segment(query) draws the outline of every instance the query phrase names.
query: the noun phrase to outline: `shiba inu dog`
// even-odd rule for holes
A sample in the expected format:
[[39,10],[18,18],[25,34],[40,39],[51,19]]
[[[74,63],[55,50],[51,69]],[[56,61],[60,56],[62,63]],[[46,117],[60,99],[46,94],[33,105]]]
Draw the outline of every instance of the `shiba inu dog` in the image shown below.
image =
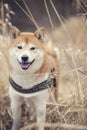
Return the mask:
[[[19,130],[20,128],[20,124],[21,106],[24,100],[31,100],[34,104],[35,106],[37,119],[38,127],[39,130],[44,130],[44,127],[40,126],[42,125],[40,124],[45,122],[46,110],[46,104],[49,99],[50,95],[50,89],[53,94],[54,100],[57,100],[58,98],[58,78],[56,74],[58,74],[59,72],[58,64],[57,59],[57,48],[53,48],[55,47],[51,45],[47,46],[44,42],[44,28],[40,28],[34,33],[20,32],[16,27],[12,27],[10,31],[10,36],[9,53],[10,73],[9,79],[10,83],[9,93],[11,100],[11,108],[13,116],[13,123],[12,130]],[[55,68],[56,75],[55,72],[53,75],[53,71]],[[52,74],[51,76],[50,70],[51,70]]]

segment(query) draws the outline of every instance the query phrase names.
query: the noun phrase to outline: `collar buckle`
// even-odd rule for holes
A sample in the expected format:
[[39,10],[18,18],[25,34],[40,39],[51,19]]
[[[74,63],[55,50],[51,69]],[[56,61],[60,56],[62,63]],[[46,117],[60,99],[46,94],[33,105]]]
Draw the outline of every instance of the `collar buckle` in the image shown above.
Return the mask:
[[52,87],[56,87],[56,78],[54,74],[55,70],[55,68],[53,66],[50,70],[50,76],[49,74],[50,79],[52,82],[51,86],[52,84]]

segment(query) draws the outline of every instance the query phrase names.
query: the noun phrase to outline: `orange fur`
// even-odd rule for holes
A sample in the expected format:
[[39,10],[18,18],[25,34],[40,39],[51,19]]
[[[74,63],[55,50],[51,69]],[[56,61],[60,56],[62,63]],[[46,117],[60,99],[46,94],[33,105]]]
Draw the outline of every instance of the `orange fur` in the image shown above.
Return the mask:
[[[40,74],[43,73],[50,72],[50,70],[53,66],[55,68],[55,72],[59,73],[57,72],[59,72],[59,68],[57,59],[57,55],[55,51],[54,50],[55,47],[51,44],[50,43],[46,44],[42,43],[39,41],[37,39],[34,35],[34,33],[21,33],[19,37],[15,40],[16,39],[11,40],[11,42],[9,48],[13,47],[11,48],[13,48],[17,46],[20,42],[25,42],[26,43],[25,50],[29,44],[29,43],[33,42],[35,45],[36,46],[40,49],[43,49],[45,51],[45,55],[44,58],[45,56],[44,62],[42,66],[36,73]],[[55,93],[56,95],[55,96],[57,101],[58,95],[57,97],[58,93],[58,88],[57,88],[55,88]],[[55,75],[57,80],[57,83],[58,81],[58,76]],[[57,84],[57,87],[58,87],[58,83]],[[12,72],[12,69],[11,70]]]
[[[58,83],[59,79],[58,75],[59,71],[59,68],[57,60],[57,49],[55,52],[55,48],[52,44],[48,44],[48,45],[44,43],[44,29],[42,28],[38,29],[35,33],[22,33],[17,29],[14,27],[12,27],[10,34],[11,40],[10,38],[9,51],[9,57],[10,65],[11,71],[10,69],[11,76],[17,84],[18,84],[24,88],[30,88],[48,79],[49,76],[53,77],[50,74],[50,72],[52,68],[55,68],[55,71],[53,76],[55,76],[56,80],[57,83],[55,89],[53,86],[51,89],[52,93],[54,94],[52,98],[54,97],[53,101],[54,100],[57,101],[58,97]],[[49,88],[39,92],[27,94],[25,94],[15,91],[10,85],[10,91],[9,89],[11,100],[11,107],[13,112],[13,116],[15,119],[13,123],[13,125],[12,130],[19,130],[19,125],[20,113],[17,112],[18,108],[20,111],[20,107],[23,101],[22,99],[27,97],[27,98],[31,97],[31,98],[35,97],[33,100],[34,103],[36,107],[37,117],[37,122],[45,121],[46,109],[46,104],[50,97],[50,92],[49,94],[50,89]],[[39,125],[39,130],[44,130],[44,128]],[[25,57],[22,56],[27,56],[27,61],[26,63],[25,60],[22,59],[25,58]],[[21,98],[21,102],[19,102],[20,100]],[[16,76],[19,75],[18,77]],[[15,106],[13,105],[16,104]],[[43,107],[40,106],[42,105]],[[39,76],[36,76],[37,75]]]

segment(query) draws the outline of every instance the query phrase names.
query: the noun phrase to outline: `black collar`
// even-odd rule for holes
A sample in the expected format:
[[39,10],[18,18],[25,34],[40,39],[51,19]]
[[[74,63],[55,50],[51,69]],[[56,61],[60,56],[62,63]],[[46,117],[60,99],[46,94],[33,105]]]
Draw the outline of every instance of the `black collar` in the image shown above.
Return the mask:
[[49,87],[56,87],[56,78],[50,78],[50,77],[46,80],[36,85],[29,89],[25,89],[21,86],[14,82],[14,81],[9,75],[9,81],[11,85],[13,88],[14,89],[18,92],[24,94],[34,93],[37,92],[47,89]]

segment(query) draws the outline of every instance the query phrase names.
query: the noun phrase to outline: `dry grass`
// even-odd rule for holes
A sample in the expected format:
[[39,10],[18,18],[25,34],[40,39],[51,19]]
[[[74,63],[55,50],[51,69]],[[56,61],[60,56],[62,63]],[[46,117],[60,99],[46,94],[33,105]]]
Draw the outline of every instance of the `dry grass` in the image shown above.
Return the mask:
[[[60,53],[59,61],[60,65],[60,74],[59,95],[59,100],[56,107],[54,103],[48,103],[47,106],[47,112],[46,123],[41,125],[45,125],[47,127],[46,130],[87,130],[87,79],[87,24],[83,17],[76,17],[75,18],[71,18],[64,24],[52,32],[49,37],[53,39],[50,39],[58,46]],[[8,73],[7,56],[6,45],[3,41],[8,37],[0,37],[0,88],[0,130],[10,130],[12,125],[12,116],[10,108],[10,100],[8,94]],[[35,124],[36,118],[30,103],[29,107],[27,104],[23,104],[22,109],[21,126],[21,130],[31,130]]]

